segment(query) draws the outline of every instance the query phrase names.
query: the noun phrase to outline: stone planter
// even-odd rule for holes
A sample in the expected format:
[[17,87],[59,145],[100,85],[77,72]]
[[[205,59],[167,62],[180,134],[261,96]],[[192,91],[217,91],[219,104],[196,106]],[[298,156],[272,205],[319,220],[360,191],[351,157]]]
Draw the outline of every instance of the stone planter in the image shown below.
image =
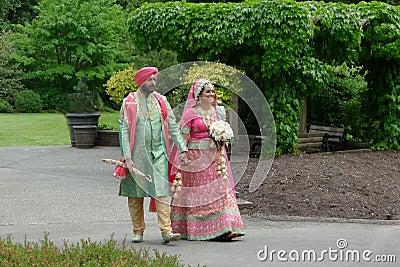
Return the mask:
[[73,126],[73,130],[74,130],[76,144],[74,145],[78,148],[91,148],[95,146],[96,139],[97,135],[97,126],[95,125],[79,125],[77,126]]
[[70,133],[71,146],[75,147],[76,145],[75,135],[73,126],[88,125],[93,125],[97,127],[99,118],[102,115],[98,113],[68,113],[64,116],[66,117]]
[[119,135],[118,131],[110,130],[98,130],[97,133],[97,138],[96,145],[99,146],[114,146],[118,147],[120,145],[119,142]]

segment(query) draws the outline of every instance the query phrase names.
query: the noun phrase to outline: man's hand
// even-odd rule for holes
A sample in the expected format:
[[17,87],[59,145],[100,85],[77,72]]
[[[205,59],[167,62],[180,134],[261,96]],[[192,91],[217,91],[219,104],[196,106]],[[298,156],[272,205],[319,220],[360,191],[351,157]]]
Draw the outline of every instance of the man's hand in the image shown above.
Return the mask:
[[134,166],[134,164],[131,158],[129,158],[125,160],[125,164],[130,173],[132,173]]

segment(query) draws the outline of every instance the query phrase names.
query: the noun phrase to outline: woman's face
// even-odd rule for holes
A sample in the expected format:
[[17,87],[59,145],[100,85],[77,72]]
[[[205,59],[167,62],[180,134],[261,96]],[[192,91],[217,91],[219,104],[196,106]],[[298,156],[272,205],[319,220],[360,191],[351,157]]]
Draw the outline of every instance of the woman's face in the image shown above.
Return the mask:
[[202,91],[199,95],[199,96],[202,100],[203,101],[209,101],[211,105],[212,104],[215,98],[215,94],[216,94],[214,87],[211,83],[209,83],[205,85],[204,86]]

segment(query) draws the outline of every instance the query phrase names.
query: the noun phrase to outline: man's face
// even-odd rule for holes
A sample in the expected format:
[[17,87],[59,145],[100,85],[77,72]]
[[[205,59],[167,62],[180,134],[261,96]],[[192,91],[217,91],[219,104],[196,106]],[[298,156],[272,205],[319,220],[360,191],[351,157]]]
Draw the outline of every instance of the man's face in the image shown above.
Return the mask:
[[141,87],[142,92],[147,95],[155,91],[156,87],[157,78],[153,73],[149,78]]

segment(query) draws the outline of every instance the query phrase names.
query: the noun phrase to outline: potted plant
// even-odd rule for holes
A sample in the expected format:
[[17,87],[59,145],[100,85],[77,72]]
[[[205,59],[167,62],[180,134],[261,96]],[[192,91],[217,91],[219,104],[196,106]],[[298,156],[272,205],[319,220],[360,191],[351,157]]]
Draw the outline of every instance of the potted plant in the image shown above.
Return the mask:
[[101,115],[97,112],[95,103],[96,95],[92,90],[90,90],[87,84],[87,77],[81,77],[78,82],[78,86],[74,87],[74,92],[69,95],[70,107],[70,111],[65,115],[70,133],[71,146],[81,148],[87,148],[95,146],[95,144],[97,133],[98,120]]
[[120,146],[119,141],[119,135],[118,128],[110,125],[109,124],[105,124],[99,123],[98,125],[96,145],[101,146]]

